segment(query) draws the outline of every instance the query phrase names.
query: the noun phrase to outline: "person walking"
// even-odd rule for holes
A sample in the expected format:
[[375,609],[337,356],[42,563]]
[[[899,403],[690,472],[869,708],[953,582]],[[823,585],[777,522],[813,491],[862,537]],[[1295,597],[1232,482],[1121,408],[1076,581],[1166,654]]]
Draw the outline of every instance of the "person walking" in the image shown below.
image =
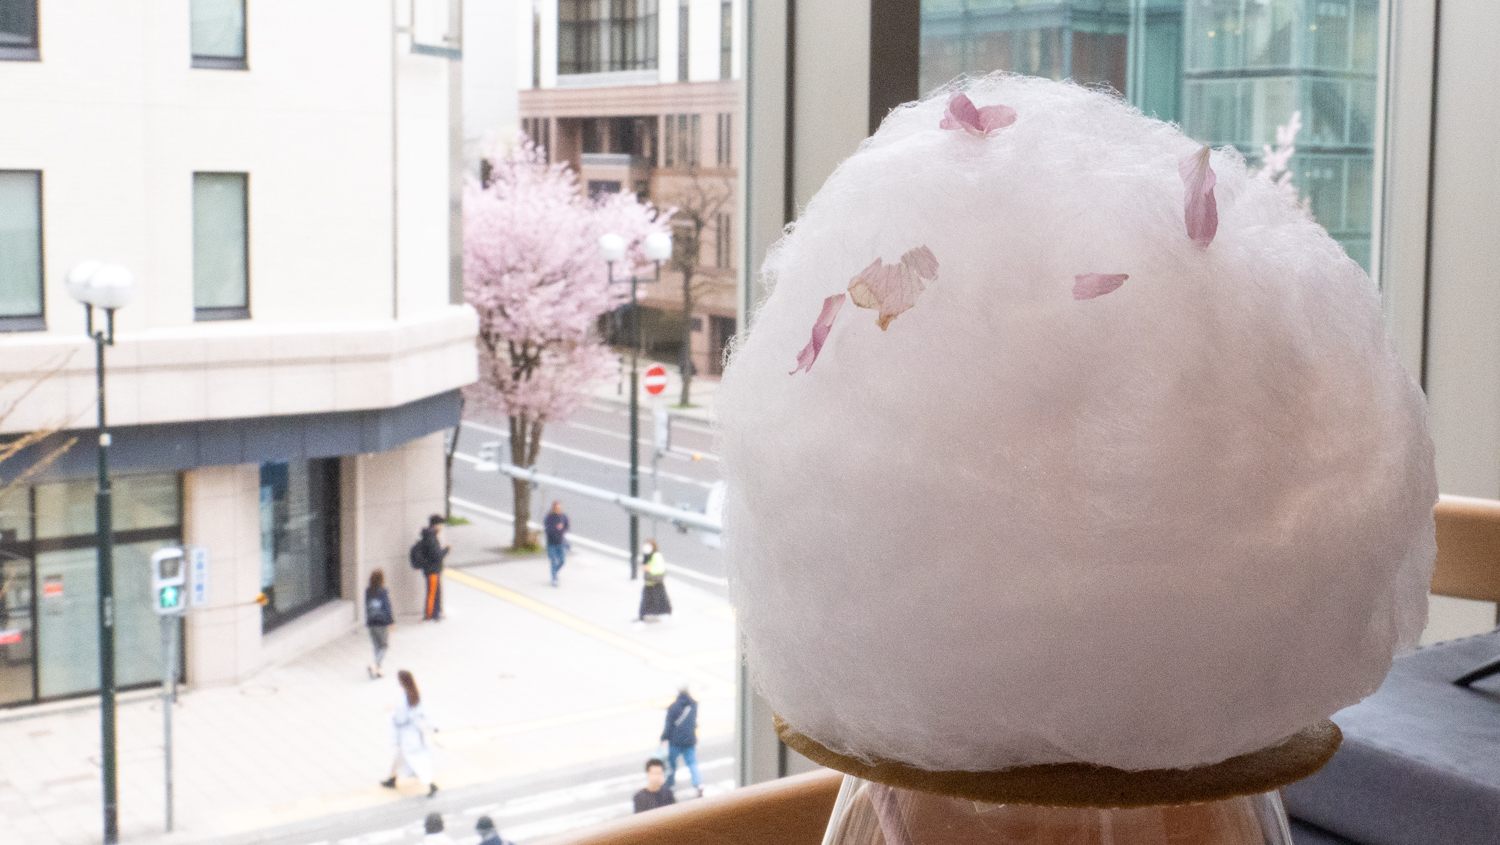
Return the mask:
[[429,723],[418,688],[411,671],[399,670],[397,677],[401,690],[391,717],[393,742],[395,750],[390,776],[380,785],[394,790],[398,776],[415,776],[427,789],[428,797],[432,797],[439,789],[433,778],[433,761],[431,737],[438,730]]
[[413,563],[418,564],[424,575],[426,586],[423,620],[439,621],[442,617],[441,578],[445,558],[451,550],[450,546],[444,544],[442,535],[445,519],[442,515],[434,514],[429,517],[428,526],[421,531],[418,543],[413,549]]
[[371,679],[383,677],[382,664],[388,648],[389,640],[389,628],[394,622],[393,610],[388,592],[385,587],[383,570],[378,568],[371,572],[365,594],[366,622],[373,649],[373,662],[366,668]]
[[633,796],[634,813],[639,813],[676,803],[675,798],[670,788],[664,788],[666,779],[664,762],[658,758],[651,758],[646,763],[645,770],[647,778],[647,785]]
[[692,783],[700,797],[703,795],[702,780],[696,757],[698,702],[692,697],[686,684],[679,689],[678,696],[668,708],[661,740],[669,745],[667,761],[670,767],[666,779],[666,786],[670,790],[674,787],[679,758],[688,766]]
[[475,830],[480,836],[479,845],[514,845],[513,841],[503,839],[498,832],[494,823],[490,817],[486,815],[478,819]]
[[638,617],[638,621],[645,621],[648,616],[653,617],[672,614],[672,607],[665,587],[666,567],[665,561],[655,540],[649,538],[642,549],[643,560],[644,580]]
[[566,535],[570,528],[570,523],[560,501],[553,501],[549,515],[544,518],[544,528],[546,540],[546,550],[549,561],[552,587],[558,586],[558,575],[566,560],[566,554],[569,548]]

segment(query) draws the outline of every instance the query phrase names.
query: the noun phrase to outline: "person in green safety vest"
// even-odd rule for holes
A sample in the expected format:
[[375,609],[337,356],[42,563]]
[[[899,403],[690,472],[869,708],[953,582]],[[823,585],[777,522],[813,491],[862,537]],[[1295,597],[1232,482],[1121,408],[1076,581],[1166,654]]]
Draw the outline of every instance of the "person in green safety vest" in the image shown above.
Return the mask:
[[648,539],[642,549],[644,581],[638,617],[638,621],[644,622],[649,617],[656,617],[672,614],[672,607],[665,587],[666,567],[665,561],[654,539]]

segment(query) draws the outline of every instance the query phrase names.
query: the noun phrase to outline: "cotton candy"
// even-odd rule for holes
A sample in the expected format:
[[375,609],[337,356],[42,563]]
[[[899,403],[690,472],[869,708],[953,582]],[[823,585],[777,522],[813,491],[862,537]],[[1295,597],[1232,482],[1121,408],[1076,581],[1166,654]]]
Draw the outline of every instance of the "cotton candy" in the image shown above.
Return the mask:
[[[1179,165],[1202,145],[1107,94],[1068,84],[999,74],[959,86],[977,108],[1013,108],[1015,122],[988,135],[941,128],[954,88],[899,109],[832,175],[765,261],[769,293],[731,357],[717,400],[726,495],[724,536],[732,593],[755,686],[794,728],[838,752],[941,770],[982,770],[1074,760],[1132,770],[1200,766],[1269,746],[1371,693],[1423,626],[1435,547],[1431,509],[1437,493],[1423,396],[1391,350],[1373,282],[1306,213],[1227,149],[1210,153],[1216,228],[1208,243],[1193,226]],[[815,367],[794,369],[826,304],[875,261],[892,266],[916,248],[931,250],[936,272],[885,330],[862,309],[849,309],[822,334]]]

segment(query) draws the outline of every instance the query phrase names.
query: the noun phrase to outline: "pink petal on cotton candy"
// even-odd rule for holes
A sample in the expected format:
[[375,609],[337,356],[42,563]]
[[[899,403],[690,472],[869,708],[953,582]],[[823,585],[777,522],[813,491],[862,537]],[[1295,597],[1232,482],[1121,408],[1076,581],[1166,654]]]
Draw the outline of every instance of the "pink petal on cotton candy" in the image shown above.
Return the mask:
[[1186,187],[1185,208],[1185,223],[1189,238],[1202,247],[1207,247],[1215,237],[1218,221],[1216,202],[1213,190],[1216,183],[1216,176],[1210,164],[1210,147],[1206,146],[1179,161],[1179,173]]
[[811,337],[808,343],[797,355],[797,367],[789,373],[793,375],[800,371],[810,371],[820,352],[845,299],[845,294],[841,293],[825,298],[818,317],[812,329]]
[[1117,289],[1129,278],[1128,274],[1114,274],[1087,273],[1075,275],[1073,295],[1075,300],[1083,300],[1092,299],[1109,293]]
[[850,297],[856,306],[878,310],[877,323],[882,330],[886,330],[893,319],[912,307],[927,284],[936,280],[938,265],[936,258],[927,246],[919,246],[905,253],[896,264],[885,264],[879,257],[852,279],[848,287]]
[[940,122],[940,129],[960,129],[973,135],[984,137],[1010,125],[1016,120],[1017,114],[1014,109],[1004,105],[994,105],[981,108],[975,106],[968,96],[962,93],[957,93],[950,98],[945,115]]

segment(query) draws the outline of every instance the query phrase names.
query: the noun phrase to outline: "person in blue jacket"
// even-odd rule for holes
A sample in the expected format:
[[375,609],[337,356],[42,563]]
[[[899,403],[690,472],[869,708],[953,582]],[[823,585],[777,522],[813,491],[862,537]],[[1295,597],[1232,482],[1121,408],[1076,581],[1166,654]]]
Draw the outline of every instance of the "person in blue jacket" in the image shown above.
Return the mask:
[[698,703],[690,694],[687,686],[683,685],[673,703],[668,708],[661,740],[668,745],[668,772],[665,784],[669,790],[674,787],[679,757],[686,764],[690,772],[692,783],[701,798],[703,794],[702,781],[696,758]]

